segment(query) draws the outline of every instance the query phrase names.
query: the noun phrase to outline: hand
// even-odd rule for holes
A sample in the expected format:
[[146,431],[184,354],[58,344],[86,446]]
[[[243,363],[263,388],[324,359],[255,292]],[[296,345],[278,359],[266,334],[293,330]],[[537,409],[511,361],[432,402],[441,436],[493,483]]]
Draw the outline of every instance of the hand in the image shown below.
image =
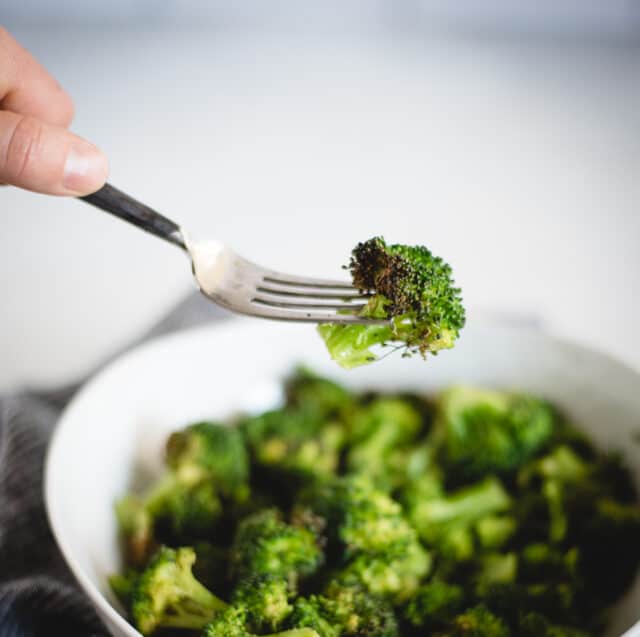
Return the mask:
[[43,193],[55,195],[86,195],[99,189],[105,183],[108,173],[108,160],[97,147],[66,130],[72,121],[74,109],[71,98],[31,55],[4,29],[0,26],[0,182]]

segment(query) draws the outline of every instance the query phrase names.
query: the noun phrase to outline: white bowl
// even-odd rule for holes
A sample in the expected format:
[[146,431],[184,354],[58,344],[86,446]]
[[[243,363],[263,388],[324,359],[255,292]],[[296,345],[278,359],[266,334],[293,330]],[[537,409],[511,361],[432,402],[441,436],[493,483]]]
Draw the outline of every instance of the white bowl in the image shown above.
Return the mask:
[[[280,398],[279,380],[299,361],[352,387],[399,388],[430,392],[455,382],[526,389],[541,394],[560,406],[603,447],[622,450],[640,486],[640,445],[632,442],[640,424],[640,374],[606,356],[529,329],[473,324],[465,329],[456,348],[428,361],[390,356],[384,361],[346,373],[332,363],[314,329],[308,326],[240,320],[176,334],[145,344],[112,363],[81,390],[61,417],[49,452],[46,469],[45,499],[53,532],[71,570],[109,628],[118,637],[140,636],[120,614],[120,609],[108,587],[107,576],[120,569],[113,504],[135,480],[149,480],[161,470],[162,446],[169,432],[195,420],[206,418],[223,419],[239,410],[260,410],[275,404]],[[640,579],[616,610],[609,635],[640,636]]]

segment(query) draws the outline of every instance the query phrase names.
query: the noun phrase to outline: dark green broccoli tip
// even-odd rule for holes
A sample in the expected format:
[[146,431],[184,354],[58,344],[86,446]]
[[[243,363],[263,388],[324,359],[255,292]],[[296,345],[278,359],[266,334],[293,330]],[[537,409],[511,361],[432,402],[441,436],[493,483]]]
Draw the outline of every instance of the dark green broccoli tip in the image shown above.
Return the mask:
[[135,625],[143,635],[148,635],[161,628],[179,628],[200,630],[213,619],[216,613],[226,608],[227,604],[214,595],[199,582],[192,574],[192,568],[195,561],[195,552],[190,548],[171,549],[163,547],[155,555],[137,579],[131,594],[131,613]]
[[503,473],[517,469],[547,443],[553,433],[554,421],[552,410],[547,403],[527,395],[459,386],[447,389],[439,396],[436,435],[442,442],[443,460],[453,474],[468,479],[476,478],[495,473]]
[[261,633],[272,632],[278,629],[288,615],[292,612],[293,608],[289,602],[290,594],[287,579],[270,574],[250,576],[241,581],[234,592],[231,599],[232,604],[246,609],[246,624],[252,632]]
[[323,554],[319,545],[319,538],[308,528],[295,527],[285,523],[276,509],[266,509],[250,515],[239,523],[231,551],[231,564],[233,572],[237,579],[252,575],[274,575],[287,579],[291,589],[295,590],[298,579],[310,575],[316,571],[323,561]]
[[387,245],[380,236],[357,245],[353,251],[349,267],[355,287],[373,294],[362,312],[363,317],[390,319],[389,325],[320,325],[318,329],[333,359],[347,369],[375,361],[377,356],[370,350],[373,346],[394,343],[407,355],[417,352],[423,355],[452,347],[465,323],[465,313],[459,289],[455,287],[450,266],[422,246]]
[[237,428],[209,422],[197,423],[171,435],[167,443],[167,464],[187,482],[193,482],[203,478],[213,481],[220,492],[227,496],[234,496],[243,491],[247,482],[249,473],[249,461],[242,434]]

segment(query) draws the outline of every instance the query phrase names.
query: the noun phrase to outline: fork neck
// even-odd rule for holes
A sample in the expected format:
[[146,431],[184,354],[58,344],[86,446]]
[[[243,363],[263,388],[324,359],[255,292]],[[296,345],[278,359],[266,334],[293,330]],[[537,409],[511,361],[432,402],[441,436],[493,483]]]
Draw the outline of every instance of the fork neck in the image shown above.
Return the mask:
[[180,226],[168,218],[111,185],[107,183],[95,193],[79,198],[98,208],[130,223],[188,252],[184,236]]

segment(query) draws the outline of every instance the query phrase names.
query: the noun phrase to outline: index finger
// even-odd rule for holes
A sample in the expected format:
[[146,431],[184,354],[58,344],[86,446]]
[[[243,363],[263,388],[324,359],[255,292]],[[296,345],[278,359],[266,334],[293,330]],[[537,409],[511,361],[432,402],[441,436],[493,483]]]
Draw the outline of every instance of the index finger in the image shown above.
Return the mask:
[[66,127],[72,122],[74,109],[71,98],[58,83],[37,61],[34,57],[15,40],[7,30],[0,26],[0,109],[33,116],[47,123]]

